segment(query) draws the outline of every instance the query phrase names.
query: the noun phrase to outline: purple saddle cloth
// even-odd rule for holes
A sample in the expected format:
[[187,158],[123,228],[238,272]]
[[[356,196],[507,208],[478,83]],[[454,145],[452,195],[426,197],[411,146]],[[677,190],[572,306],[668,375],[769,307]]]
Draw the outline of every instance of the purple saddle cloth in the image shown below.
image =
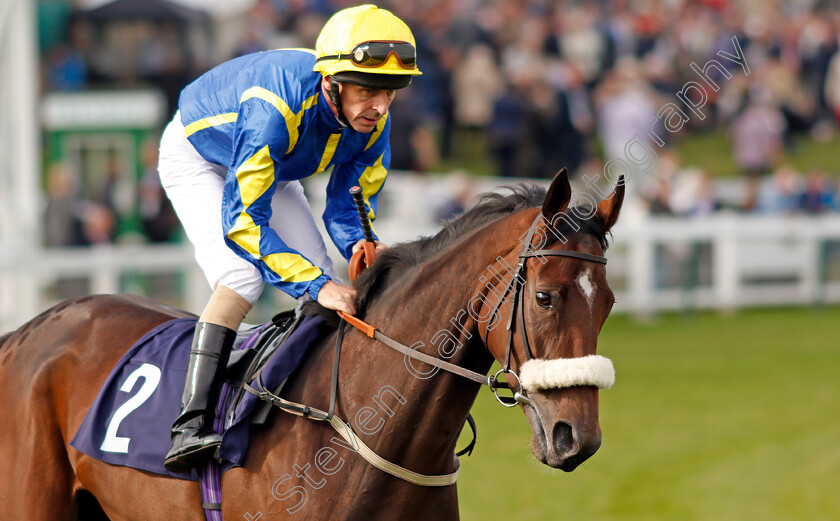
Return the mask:
[[[170,442],[171,425],[180,412],[180,401],[185,379],[196,318],[182,318],[169,321],[148,332],[125,353],[107,378],[70,444],[78,450],[100,461],[182,479],[198,481],[198,472],[175,474],[164,469],[163,461]],[[273,389],[280,385],[299,365],[303,358],[322,332],[323,318],[307,315],[265,364],[261,378],[266,388]],[[220,455],[224,460],[223,471],[241,465],[247,453],[250,415],[262,401],[250,393],[243,393],[233,412],[224,416],[233,418],[224,433]],[[252,349],[268,323],[251,335],[239,349]],[[221,393],[223,398],[232,394],[229,388]]]

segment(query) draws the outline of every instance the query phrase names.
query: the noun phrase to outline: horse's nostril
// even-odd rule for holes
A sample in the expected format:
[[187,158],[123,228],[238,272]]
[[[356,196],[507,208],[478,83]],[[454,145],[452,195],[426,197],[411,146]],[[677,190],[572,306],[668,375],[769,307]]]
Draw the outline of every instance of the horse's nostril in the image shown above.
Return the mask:
[[554,448],[558,455],[568,455],[574,453],[577,449],[572,427],[564,422],[557,422],[553,428],[552,437]]

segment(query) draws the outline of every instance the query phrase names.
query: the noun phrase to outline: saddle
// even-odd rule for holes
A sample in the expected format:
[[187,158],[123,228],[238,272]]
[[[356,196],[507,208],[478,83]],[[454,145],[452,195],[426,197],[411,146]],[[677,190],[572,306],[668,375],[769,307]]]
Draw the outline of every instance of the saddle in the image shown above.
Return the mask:
[[[182,479],[197,481],[199,477],[195,470],[182,474],[171,473],[163,467],[164,456],[169,445],[171,424],[180,411],[180,397],[187,368],[190,348],[196,322],[196,318],[179,318],[161,324],[138,340],[122,357],[107,378],[70,443],[76,449],[100,461]],[[242,328],[227,367],[226,380],[221,391],[214,428],[223,434],[219,455],[224,461],[223,470],[242,465],[249,442],[249,424],[266,422],[271,404],[244,390],[257,377],[267,389],[279,391],[324,330],[322,317],[309,315],[297,316],[293,310],[276,315],[269,323]]]
[[[232,396],[226,407],[225,428],[236,420],[234,412],[246,394],[246,385],[257,379],[271,358],[301,323],[303,317],[293,309],[276,314],[268,323],[258,326],[248,326],[239,329],[226,369],[225,380],[232,390]],[[249,424],[256,425],[265,423],[272,406],[271,402],[263,402],[249,415]],[[273,389],[274,394],[279,393],[288,379],[288,376]]]

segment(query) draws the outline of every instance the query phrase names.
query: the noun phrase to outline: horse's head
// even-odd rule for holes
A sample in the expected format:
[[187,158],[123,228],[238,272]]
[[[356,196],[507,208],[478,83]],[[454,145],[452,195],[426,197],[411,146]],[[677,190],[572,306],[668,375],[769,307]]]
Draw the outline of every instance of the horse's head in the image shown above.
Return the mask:
[[[624,194],[623,178],[611,196],[595,206],[570,209],[571,189],[564,169],[554,179],[546,195],[541,211],[526,234],[519,230],[523,247],[519,260],[521,267],[521,289],[514,284],[504,305],[499,310],[503,319],[495,334],[488,336],[488,349],[504,365],[509,356],[511,371],[519,374],[530,405],[523,405],[532,430],[531,451],[542,463],[570,472],[597,451],[601,443],[601,432],[598,420],[598,390],[611,385],[614,374],[609,360],[595,355],[598,335],[614,303],[614,295],[607,282],[604,262],[605,235],[617,220]],[[512,324],[510,335],[504,328],[504,318]],[[515,386],[514,375],[508,374],[508,382]]]

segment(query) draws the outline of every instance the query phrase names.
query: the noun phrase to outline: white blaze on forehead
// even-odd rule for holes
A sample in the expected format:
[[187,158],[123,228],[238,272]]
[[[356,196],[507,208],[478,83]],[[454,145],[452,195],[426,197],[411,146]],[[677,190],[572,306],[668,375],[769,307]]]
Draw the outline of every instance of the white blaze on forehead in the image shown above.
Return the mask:
[[592,282],[590,274],[590,269],[586,268],[578,277],[577,282],[586,298],[589,305],[591,307],[595,290],[595,287]]

